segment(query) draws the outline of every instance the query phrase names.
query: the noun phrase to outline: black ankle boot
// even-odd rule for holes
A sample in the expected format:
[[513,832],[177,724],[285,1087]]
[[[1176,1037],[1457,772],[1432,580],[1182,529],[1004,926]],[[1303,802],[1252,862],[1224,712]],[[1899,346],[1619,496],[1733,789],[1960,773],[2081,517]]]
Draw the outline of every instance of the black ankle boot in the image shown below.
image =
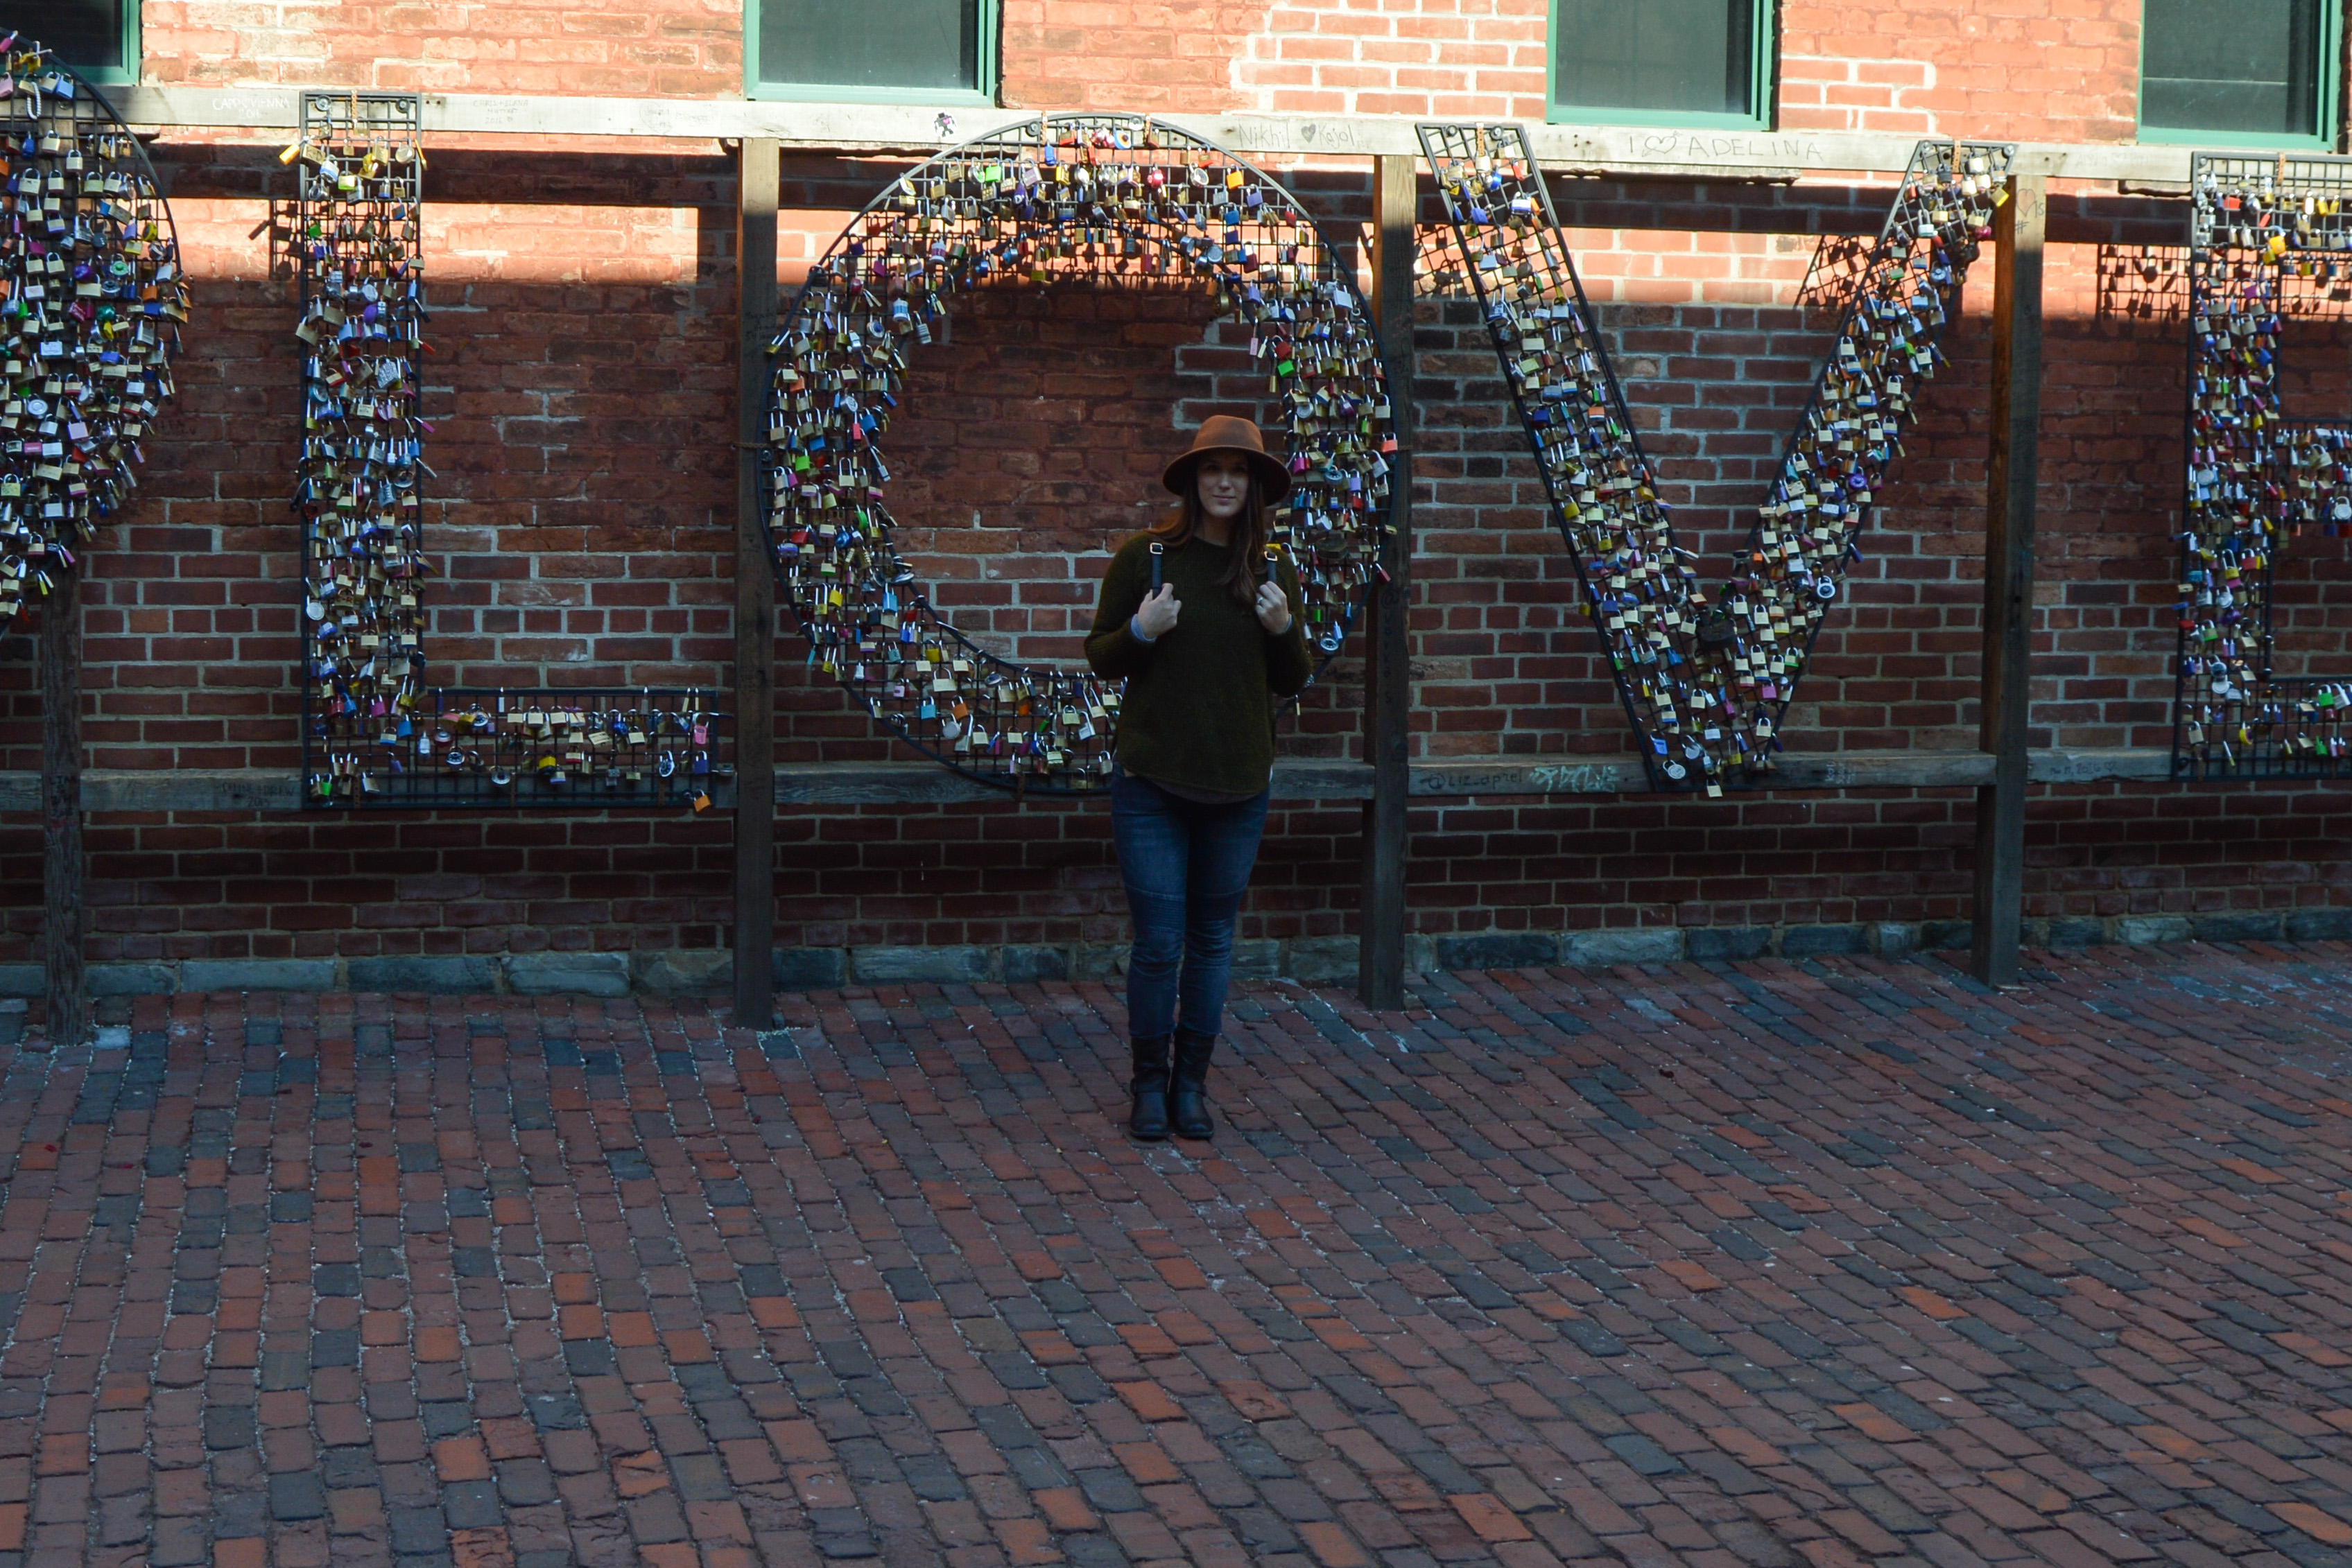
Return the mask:
[[1171,1036],[1136,1038],[1131,1042],[1133,1071],[1130,1085],[1132,1103],[1129,1129],[1139,1140],[1155,1141],[1167,1139],[1170,1131],[1169,1086]]
[[1170,1082],[1171,1113],[1176,1135],[1184,1139],[1205,1140],[1212,1138],[1214,1128],[1205,1096],[1206,1078],[1218,1037],[1199,1034],[1180,1028],[1175,1034],[1174,1061]]

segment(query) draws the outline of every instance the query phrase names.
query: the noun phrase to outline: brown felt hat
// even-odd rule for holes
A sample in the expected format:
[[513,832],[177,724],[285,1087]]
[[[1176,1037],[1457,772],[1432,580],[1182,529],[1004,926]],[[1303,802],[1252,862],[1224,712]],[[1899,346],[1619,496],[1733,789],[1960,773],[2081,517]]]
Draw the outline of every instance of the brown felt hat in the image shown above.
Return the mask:
[[1240,453],[1248,458],[1257,476],[1263,498],[1270,506],[1280,501],[1289,489],[1290,476],[1282,463],[1267,452],[1262,434],[1254,422],[1235,416],[1218,415],[1208,418],[1196,433],[1192,445],[1165,467],[1162,476],[1163,486],[1173,494],[1183,496],[1196,461],[1209,452],[1226,451]]

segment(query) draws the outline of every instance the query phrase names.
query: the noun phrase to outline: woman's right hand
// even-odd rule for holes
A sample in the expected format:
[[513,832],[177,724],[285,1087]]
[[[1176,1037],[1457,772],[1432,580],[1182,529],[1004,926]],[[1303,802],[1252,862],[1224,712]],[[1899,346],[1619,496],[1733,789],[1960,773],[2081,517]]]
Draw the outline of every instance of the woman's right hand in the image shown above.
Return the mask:
[[1174,629],[1178,622],[1181,607],[1172,584],[1164,584],[1143,601],[1136,614],[1137,622],[1145,636],[1156,640]]

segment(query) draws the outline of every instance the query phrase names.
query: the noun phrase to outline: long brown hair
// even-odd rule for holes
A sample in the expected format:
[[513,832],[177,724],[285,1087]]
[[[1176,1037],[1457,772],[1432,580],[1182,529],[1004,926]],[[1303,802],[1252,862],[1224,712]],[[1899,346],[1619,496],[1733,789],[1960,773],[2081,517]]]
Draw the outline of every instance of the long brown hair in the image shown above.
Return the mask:
[[[1236,603],[1247,608],[1254,606],[1261,570],[1272,533],[1272,511],[1265,500],[1258,474],[1252,468],[1248,473],[1244,507],[1234,522],[1230,544],[1233,553],[1219,584],[1227,588]],[[1205,517],[1200,504],[1196,464],[1187,468],[1180,501],[1150,531],[1152,538],[1172,548],[1190,542]]]

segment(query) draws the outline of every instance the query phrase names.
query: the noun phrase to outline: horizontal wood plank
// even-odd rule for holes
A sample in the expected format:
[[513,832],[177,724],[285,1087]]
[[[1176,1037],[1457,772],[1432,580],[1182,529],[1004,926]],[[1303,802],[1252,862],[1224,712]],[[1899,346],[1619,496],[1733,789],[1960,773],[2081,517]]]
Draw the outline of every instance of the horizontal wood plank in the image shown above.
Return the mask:
[[[771,136],[788,148],[923,154],[1034,116],[992,108],[942,110],[937,105],[846,104],[718,99],[427,94],[422,108],[427,133],[547,138],[655,138],[705,141]],[[1784,180],[1812,172],[1898,172],[1907,166],[1916,138],[1898,135],[1531,124],[1528,132],[1539,161],[1560,174],[1634,174]],[[1262,155],[1418,156],[1415,120],[1407,117],[1253,114],[1171,115],[1162,119],[1228,149]],[[122,117],[136,128],[289,131],[299,122],[299,89],[150,86],[103,89]],[[2168,145],[2023,143],[2020,167],[2064,178],[2169,183],[2187,181],[2190,149]]]
[[1612,794],[1647,790],[1645,772],[1635,758],[1470,758],[1413,763],[1409,771],[1409,794],[1414,797],[1440,797],[1568,794]]
[[[1535,758],[1523,762],[1481,758],[1415,764],[1411,791],[1417,796],[1617,794],[1648,792],[1648,780],[1640,761],[1633,758]],[[1990,758],[1972,751],[1854,751],[1781,754],[1770,774],[1734,787],[1740,791],[1972,786],[1990,775]]]
[[[779,804],[879,804],[1005,800],[1010,790],[975,781],[940,766],[919,763],[885,762],[877,763],[779,765],[775,795]],[[1370,798],[1371,769],[1366,765],[1339,761],[1287,759],[1276,762],[1272,792],[1281,800],[1354,800]]]
[[2028,752],[2028,778],[2035,783],[2066,783],[2116,780],[2164,781],[2173,777],[2173,754],[2168,750],[2149,748],[2053,748]]
[[[91,770],[84,773],[85,810],[94,813],[199,811],[279,813],[300,810],[299,784],[291,773],[265,770]],[[1410,793],[1419,797],[1644,794],[1648,785],[1637,759],[1627,758],[1528,759],[1475,758],[1415,763],[1411,771]],[[1974,787],[1990,778],[1990,756],[1972,751],[1852,751],[1783,754],[1771,778],[1738,792]],[[779,805],[909,804],[1001,800],[1008,794],[925,761],[781,765],[774,795]],[[2030,778],[2036,782],[2164,781],[2171,777],[2171,753],[2158,749],[2054,748],[2030,753]],[[1373,771],[1366,764],[1291,758],[1276,764],[1273,793],[1283,800],[1370,799]],[[0,772],[0,813],[39,810],[39,778],[31,771]],[[731,789],[720,788],[717,806],[731,802]],[[674,810],[673,807],[630,807],[613,810]]]

